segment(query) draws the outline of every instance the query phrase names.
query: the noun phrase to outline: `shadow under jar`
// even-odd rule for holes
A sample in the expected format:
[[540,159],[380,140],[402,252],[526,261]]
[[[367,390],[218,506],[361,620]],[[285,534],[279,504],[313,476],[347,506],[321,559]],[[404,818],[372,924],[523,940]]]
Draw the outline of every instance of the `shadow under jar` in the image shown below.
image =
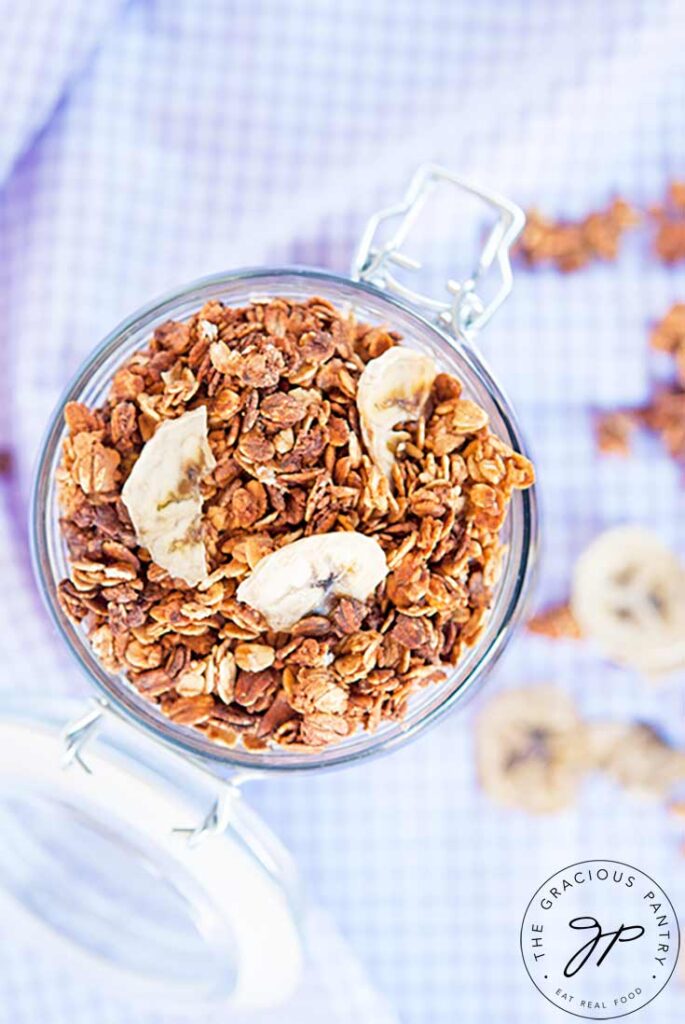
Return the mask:
[[[403,337],[401,344],[432,356],[439,371],[455,375],[463,385],[463,395],[487,411],[491,431],[516,452],[526,451],[511,407],[473,345],[473,338],[511,289],[508,252],[523,224],[522,212],[507,200],[466,184],[438,167],[424,166],[418,172],[403,202],[372,218],[359,250],[354,280],[311,269],[258,269],[218,274],[186,286],[140,310],[117,327],[90,356],[67,389],[53,417],[40,457],[32,509],[32,538],[35,568],[45,600],[59,631],[90,680],[98,687],[100,708],[113,711],[184,753],[195,756],[218,777],[229,778],[235,770],[309,770],[347,764],[399,746],[461,702],[485,677],[504,648],[524,608],[535,559],[537,522],[535,489],[514,490],[500,537],[506,548],[485,626],[474,646],[467,648],[455,666],[445,665],[445,680],[419,688],[412,694],[402,720],[383,720],[373,732],[358,730],[334,744],[315,751],[293,749],[273,743],[260,750],[219,745],[197,729],[171,721],[149,698],[140,695],[123,674],[107,671],[91,647],[85,629],[66,615],[58,599],[58,584],[69,576],[69,562],[60,524],[57,476],[65,436],[64,409],[68,402],[79,402],[93,409],[103,404],[115,373],[133,353],[146,347],[155,329],[168,320],[185,321],[212,300],[233,308],[280,297],[299,303],[320,296],[360,322],[386,326]],[[417,266],[399,251],[424,198],[437,186],[446,182],[474,194],[496,209],[498,216],[473,277],[461,285],[448,284],[448,300],[426,298],[410,291],[393,277],[393,265]],[[488,307],[479,302],[475,287],[493,265],[501,271],[501,287]],[[391,240],[379,248],[373,245],[380,222],[399,218],[400,223]]]

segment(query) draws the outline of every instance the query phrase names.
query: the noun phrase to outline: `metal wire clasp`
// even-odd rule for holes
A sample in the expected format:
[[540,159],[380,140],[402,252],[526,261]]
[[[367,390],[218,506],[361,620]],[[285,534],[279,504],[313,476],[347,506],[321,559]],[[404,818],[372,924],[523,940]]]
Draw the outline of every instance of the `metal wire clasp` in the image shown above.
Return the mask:
[[185,836],[189,846],[196,846],[207,839],[224,833],[232,821],[234,804],[242,797],[240,782],[228,781],[222,784],[221,790],[204,817],[197,825],[176,827],[171,830],[175,834]]
[[[497,193],[474,185],[444,168],[431,164],[420,165],[413,178],[403,200],[374,214],[366,225],[354,260],[352,274],[355,279],[364,280],[397,294],[413,304],[436,313],[440,322],[448,325],[457,336],[469,339],[487,323],[509,294],[513,283],[509,254],[525,223],[525,216],[520,207]],[[411,270],[421,270],[421,262],[400,250],[429,196],[437,186],[447,182],[479,198],[497,211],[498,217],[486,240],[476,267],[470,277],[462,283],[449,278],[445,285],[452,298],[440,299],[412,290],[398,280],[392,273],[393,266]],[[498,290],[487,304],[477,294],[476,287],[493,264],[499,269],[501,281]],[[381,244],[375,242],[379,227],[385,221],[398,217],[402,218],[389,240]]]
[[[213,778],[218,793],[208,810],[197,824],[172,828],[172,832],[184,837],[190,847],[195,846],[207,839],[225,832],[233,818],[233,809],[242,796],[242,785],[256,777],[256,771],[238,770],[228,779]],[[62,734],[63,746],[63,769],[75,765],[89,775],[93,775],[93,769],[84,755],[105,722],[107,715],[113,712],[105,700],[90,702],[89,707],[79,717],[68,723]]]
[[92,770],[83,756],[84,749],[93,736],[97,733],[101,725],[106,706],[96,701],[95,706],[90,706],[87,711],[66,726],[63,732],[64,753],[63,758],[63,767],[66,768],[75,763],[88,774],[92,774]]

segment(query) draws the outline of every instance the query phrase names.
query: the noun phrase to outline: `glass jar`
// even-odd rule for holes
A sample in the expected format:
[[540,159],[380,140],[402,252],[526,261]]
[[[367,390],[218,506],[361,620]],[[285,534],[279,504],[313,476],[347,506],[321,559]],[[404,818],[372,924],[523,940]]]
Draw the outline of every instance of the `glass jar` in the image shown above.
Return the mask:
[[[515,450],[526,451],[512,408],[472,342],[512,287],[508,253],[523,224],[523,213],[508,200],[465,183],[442,169],[427,165],[418,171],[403,202],[375,215],[367,226],[355,261],[355,280],[311,269],[257,269],[220,273],[186,285],[139,310],[114,329],[91,354],[67,388],[53,416],[39,460],[32,511],[32,541],[35,567],[43,596],[63,639],[100,693],[100,707],[117,713],[183,753],[197,758],[220,778],[230,778],[235,772],[312,770],[346,764],[398,747],[460,703],[483,680],[503,650],[521,616],[530,584],[536,549],[537,522],[535,489],[514,492],[502,535],[507,549],[484,633],[441,684],[422,688],[412,697],[404,720],[383,722],[374,733],[358,732],[314,755],[275,746],[262,751],[220,747],[197,731],[170,721],[122,677],[106,671],[93,652],[82,629],[68,619],[57,601],[57,584],[68,575],[65,546],[61,537],[55,479],[65,433],[63,407],[72,400],[95,406],[103,402],[114,373],[132,352],[145,346],[154,329],[166,320],[184,320],[212,299],[230,306],[282,296],[299,301],[321,295],[339,308],[353,310],[359,321],[389,324],[403,336],[403,342],[433,356],[440,369],[454,374],[463,382],[465,395],[486,409],[493,431]],[[497,212],[497,220],[483,248],[476,272],[463,284],[448,283],[447,298],[431,298],[410,290],[395,277],[394,266],[415,269],[419,264],[400,251],[415,219],[430,191],[445,183],[477,196]],[[480,301],[476,290],[493,266],[500,271],[499,290],[487,306]],[[396,218],[401,222],[392,237],[379,248],[375,241],[383,224]]]
[[[484,632],[442,684],[424,687],[413,696],[403,721],[383,722],[374,733],[359,732],[314,755],[276,746],[261,751],[217,746],[199,732],[170,721],[122,677],[104,670],[81,628],[66,617],[57,599],[57,585],[69,572],[61,531],[55,479],[64,437],[64,405],[73,400],[95,407],[104,400],[115,371],[166,319],[186,319],[210,299],[234,306],[279,295],[300,301],[320,295],[366,322],[391,324],[407,344],[433,356],[440,368],[461,378],[465,394],[487,410],[493,430],[516,451],[526,450],[513,411],[474,345],[474,338],[511,289],[510,248],[524,224],[521,211],[503,198],[469,185],[440,168],[425,166],[418,171],[403,202],[372,217],[363,236],[351,279],[310,269],[254,269],[217,274],[178,289],[130,316],[102,341],[71,381],[53,415],[39,460],[32,505],[32,552],[40,589],[58,630],[97,693],[93,706],[77,717],[62,704],[55,708],[5,707],[0,713],[0,814],[5,854],[0,860],[0,888],[71,951],[79,950],[88,969],[120,989],[148,995],[158,1009],[168,1003],[230,1007],[274,1005],[291,994],[301,971],[303,906],[297,882],[284,852],[259,819],[241,802],[242,781],[269,772],[311,771],[350,763],[394,749],[457,706],[485,679],[522,616],[535,562],[537,523],[535,491],[514,491],[503,533],[507,551]],[[402,283],[395,272],[420,267],[402,248],[425,199],[437,186],[446,184],[483,201],[497,214],[474,274],[464,283],[449,282],[443,297],[422,296]],[[478,289],[498,269],[500,283],[488,305],[479,300]],[[227,884],[223,864],[238,864],[237,885]],[[257,930],[250,910],[256,898],[264,912]],[[392,236],[379,244],[379,231],[399,220]],[[59,750],[72,768],[66,775],[57,769]],[[271,983],[264,988],[260,968],[269,962]],[[72,719],[60,738],[57,723]],[[179,964],[169,987],[169,965]]]
[[193,842],[198,807],[213,806],[216,780],[188,758],[181,758],[120,719],[110,718],[107,729],[89,737],[88,770],[63,771],[63,725],[79,711],[77,699],[40,700],[5,699],[0,710],[0,906],[4,923],[15,922],[18,934],[69,975],[76,971],[89,986],[159,1012],[203,1011],[221,1007],[249,1011],[280,1004],[292,994],[300,981],[306,928],[306,907],[294,865],[286,851],[236,792],[229,808],[226,800],[209,842]]

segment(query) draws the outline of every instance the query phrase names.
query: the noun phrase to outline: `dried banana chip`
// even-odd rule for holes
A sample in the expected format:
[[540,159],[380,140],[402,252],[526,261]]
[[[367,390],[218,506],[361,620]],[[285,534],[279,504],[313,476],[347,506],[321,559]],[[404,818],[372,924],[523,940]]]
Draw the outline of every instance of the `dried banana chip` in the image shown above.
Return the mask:
[[144,447],[122,490],[122,498],[132,520],[138,542],[148,549],[154,561],[176,578],[184,579],[189,586],[195,586],[207,577],[206,553],[201,534],[202,499],[199,480],[217,464],[207,441],[207,410],[202,406],[175,419],[162,423]]
[[481,713],[477,726],[477,764],[480,781],[488,795],[503,805],[541,814],[560,811],[570,806],[576,797],[580,783],[589,767],[586,731],[571,699],[562,691],[550,686],[537,686],[505,692],[493,698]]
[[685,666],[685,570],[675,554],[648,530],[637,526],[623,526],[603,533],[592,543],[577,562],[573,580],[571,605],[573,614],[585,634],[594,640],[607,657],[618,663],[650,675],[656,675]]
[[363,438],[372,459],[388,479],[391,475],[397,444],[408,435],[394,429],[398,424],[418,417],[425,406],[437,373],[437,368],[432,357],[402,346],[396,346],[387,350],[380,356],[368,362],[358,382],[357,401]]
[[260,612],[273,630],[288,630],[303,617],[316,610],[325,610],[326,601],[335,596],[347,596],[364,601],[385,577],[388,569],[384,551],[375,539],[355,532],[335,532],[326,534],[317,534],[297,540],[262,558],[253,572],[238,586],[237,598]]

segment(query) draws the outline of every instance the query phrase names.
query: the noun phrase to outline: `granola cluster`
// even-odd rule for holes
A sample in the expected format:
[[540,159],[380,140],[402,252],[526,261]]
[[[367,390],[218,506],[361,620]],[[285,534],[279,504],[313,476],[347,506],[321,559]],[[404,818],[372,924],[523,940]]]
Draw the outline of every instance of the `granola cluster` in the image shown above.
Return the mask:
[[563,272],[576,271],[596,260],[612,261],[616,259],[621,239],[626,230],[638,223],[638,217],[626,201],[617,197],[606,210],[591,213],[579,221],[555,220],[545,217],[536,210],[527,211],[526,224],[517,249],[519,256],[528,266],[553,265]]
[[[168,322],[115,373],[106,403],[94,410],[73,402],[64,409],[68,432],[59,473],[61,524],[69,555],[70,575],[58,588],[64,610],[84,627],[105,669],[124,673],[132,685],[175,723],[193,726],[217,743],[262,749],[270,742],[312,751],[404,714],[412,690],[445,679],[445,671],[481,636],[503,553],[499,535],[513,490],[532,485],[533,467],[489,430],[485,412],[463,397],[458,379],[439,372],[421,416],[404,425],[389,479],[365,450],[356,401],[358,380],[366,364],[400,342],[396,332],[345,318],[324,298],[298,303],[278,298],[237,309],[211,301],[186,322]],[[201,479],[202,533],[210,576],[194,587],[170,576],[138,541],[120,493],[142,449],[162,423],[205,405],[213,469]],[[308,535],[353,530],[375,539],[385,554],[389,574],[365,602],[342,595],[284,632],[274,631],[258,611],[236,598],[237,589],[267,554]]]
[[[612,261],[617,258],[621,239],[626,230],[638,224],[642,218],[623,198],[615,198],[606,210],[591,213],[578,221],[547,218],[534,209],[527,212],[525,227],[517,248],[518,256],[527,266],[552,265],[563,272],[577,271],[595,260]],[[669,265],[685,260],[685,182],[675,181],[669,185],[664,203],[649,208],[647,219],[653,226],[652,248],[659,261]]]

